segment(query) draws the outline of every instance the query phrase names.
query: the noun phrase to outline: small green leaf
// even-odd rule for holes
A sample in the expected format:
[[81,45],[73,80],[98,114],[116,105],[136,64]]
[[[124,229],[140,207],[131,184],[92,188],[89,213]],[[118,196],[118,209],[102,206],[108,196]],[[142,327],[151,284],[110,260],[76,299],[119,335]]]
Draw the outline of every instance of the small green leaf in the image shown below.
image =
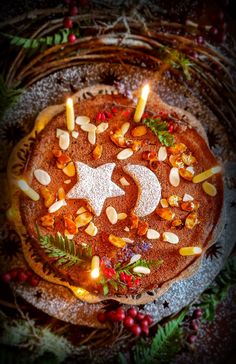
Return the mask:
[[108,285],[106,284],[104,284],[103,287],[103,292],[104,296],[108,295],[109,291]]

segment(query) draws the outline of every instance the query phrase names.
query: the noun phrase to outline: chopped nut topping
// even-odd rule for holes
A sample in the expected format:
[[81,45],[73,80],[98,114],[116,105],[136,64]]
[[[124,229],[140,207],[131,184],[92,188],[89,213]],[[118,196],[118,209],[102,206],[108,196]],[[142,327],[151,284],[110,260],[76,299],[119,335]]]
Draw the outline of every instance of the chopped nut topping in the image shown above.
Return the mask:
[[159,216],[163,219],[168,221],[172,221],[174,219],[175,215],[175,213],[170,210],[172,209],[168,208],[158,208],[156,211],[156,212],[158,215]]
[[71,133],[73,138],[77,139],[79,135],[79,132],[74,130],[73,129],[72,133]]
[[159,149],[157,157],[158,161],[165,161],[167,157],[167,150],[165,146],[161,146]]
[[64,132],[64,133],[60,135],[59,140],[59,147],[63,150],[67,150],[69,148],[70,142],[70,136],[68,132]]
[[178,168],[174,167],[172,168],[171,168],[169,176],[169,180],[171,185],[175,187],[177,187],[179,185],[180,181],[179,172]]
[[91,131],[89,132],[88,133],[88,140],[90,144],[95,145],[96,143],[96,131]]
[[140,236],[146,235],[146,232],[147,234],[149,224],[147,222],[143,221],[140,220],[138,224],[138,226],[137,235]]
[[98,230],[96,226],[95,226],[93,222],[90,222],[86,229],[85,228],[85,232],[89,235],[93,237],[97,235]]
[[182,201],[182,198],[176,195],[173,195],[169,197],[168,200],[169,205],[173,207],[179,207],[179,202]]
[[34,175],[37,181],[41,184],[45,186],[50,184],[51,180],[51,178],[49,174],[45,171],[41,169],[38,169],[34,170]]
[[171,232],[164,232],[162,235],[164,241],[168,242],[172,244],[177,244],[179,241],[179,239],[177,235]]
[[119,132],[122,136],[126,136],[125,135],[128,131],[130,127],[130,123],[128,122],[124,122],[126,123],[123,123],[118,131],[118,134]]
[[77,118],[76,116],[75,123],[78,125],[85,125],[90,123],[90,118],[86,116],[78,116]]
[[67,179],[69,180],[65,180],[64,183],[65,184],[70,184],[71,183],[71,179]]
[[189,201],[193,201],[194,199],[191,195],[187,194],[184,194],[183,198],[183,202]]
[[105,132],[104,131],[108,129],[109,125],[108,123],[104,122],[100,123],[97,127],[96,132],[98,134]]
[[127,178],[123,177],[121,179],[120,177],[120,182],[122,185],[123,186],[128,186],[131,184],[125,179]]
[[113,224],[113,225],[117,223],[118,219],[117,213],[114,207],[110,206],[109,205],[106,209],[106,213],[107,217],[111,224]]
[[141,137],[147,134],[147,127],[145,125],[142,125],[138,126],[133,129],[132,128],[131,135],[134,137]]
[[45,207],[49,208],[54,202],[55,200],[55,195],[51,192],[50,191],[47,187],[41,187],[40,189],[40,193],[44,200],[44,203]]
[[55,218],[55,217],[49,214],[45,215],[40,218],[40,223],[42,227],[51,228],[53,229],[54,228]]
[[87,211],[86,210],[84,207],[80,207],[76,212],[77,215],[81,214]]
[[149,228],[147,231],[147,238],[151,240],[154,239],[159,239],[160,235],[159,232],[153,229]]
[[49,213],[53,213],[57,211],[62,207],[67,205],[66,201],[64,200],[60,200],[55,202],[49,207],[48,211]]
[[101,158],[103,149],[103,146],[99,144],[97,144],[92,153],[94,159],[97,160]]
[[109,242],[116,247],[120,248],[124,248],[126,246],[126,242],[123,239],[112,234],[110,234],[108,238]]
[[84,131],[89,132],[96,132],[97,127],[96,126],[96,125],[89,123],[87,124],[85,124],[81,125],[81,129]]
[[173,154],[180,154],[186,151],[187,150],[187,146],[185,144],[181,143],[177,143],[172,146],[168,148],[169,152]]
[[133,155],[133,150],[131,148],[127,148],[123,150],[117,154],[117,159],[122,160],[128,159],[129,157]]

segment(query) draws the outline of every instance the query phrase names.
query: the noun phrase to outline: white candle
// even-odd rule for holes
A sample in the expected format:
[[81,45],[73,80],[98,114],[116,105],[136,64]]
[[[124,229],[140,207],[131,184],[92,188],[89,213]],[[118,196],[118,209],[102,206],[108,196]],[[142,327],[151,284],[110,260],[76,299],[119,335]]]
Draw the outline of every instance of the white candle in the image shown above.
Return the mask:
[[22,179],[18,181],[18,187],[21,188],[19,189],[25,193],[25,195],[26,195],[34,201],[38,201],[40,197],[38,193],[31,188],[25,180]]
[[100,260],[99,256],[94,256],[92,257],[91,266],[91,277],[94,279],[98,278],[100,273]]
[[150,90],[150,88],[148,84],[143,87],[140,98],[139,97],[138,101],[134,116],[134,121],[136,122],[140,122],[141,119],[144,112],[146,106],[147,100]]
[[74,111],[73,102],[72,98],[68,98],[66,104],[66,116],[67,128],[69,131],[73,131],[75,126],[75,120]]

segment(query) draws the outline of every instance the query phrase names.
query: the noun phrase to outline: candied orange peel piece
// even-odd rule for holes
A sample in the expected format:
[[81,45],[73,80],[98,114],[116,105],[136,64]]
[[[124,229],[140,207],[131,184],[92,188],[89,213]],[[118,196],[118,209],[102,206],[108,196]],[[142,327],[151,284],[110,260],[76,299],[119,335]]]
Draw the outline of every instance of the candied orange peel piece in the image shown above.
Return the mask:
[[123,248],[126,246],[126,242],[123,239],[112,234],[110,234],[108,238],[109,242],[113,245],[118,248]]
[[170,221],[172,221],[174,218],[175,217],[175,213],[170,210],[172,209],[168,208],[160,208],[156,209],[156,214],[157,212],[158,216],[165,220]]

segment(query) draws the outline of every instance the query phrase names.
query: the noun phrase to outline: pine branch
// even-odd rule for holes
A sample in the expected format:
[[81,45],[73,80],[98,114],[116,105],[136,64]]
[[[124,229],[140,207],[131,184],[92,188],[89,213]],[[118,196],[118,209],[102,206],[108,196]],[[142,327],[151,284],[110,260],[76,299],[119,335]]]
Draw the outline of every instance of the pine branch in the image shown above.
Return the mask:
[[173,319],[165,324],[163,327],[159,325],[158,327],[156,336],[154,337],[150,346],[148,346],[145,340],[142,341],[135,346],[134,351],[134,364],[153,364],[157,363],[160,364],[169,363],[169,362],[179,350],[182,333],[182,329],[180,325],[183,319],[186,314],[185,310],[175,319]]
[[63,237],[58,231],[55,237],[50,234],[42,236],[39,231],[37,224],[36,227],[39,242],[41,247],[48,256],[55,259],[55,265],[62,265],[67,268],[77,264],[77,265],[81,265],[89,262],[92,254],[90,246],[86,245],[80,245],[77,249],[74,242],[66,237]]
[[149,118],[145,118],[143,121],[144,124],[151,129],[151,130],[158,138],[161,143],[162,144],[168,147],[174,144],[174,137],[168,130],[168,123],[165,121],[161,121],[161,119],[159,118],[153,119]]
[[36,39],[20,37],[11,35],[12,34],[0,33],[0,34],[10,39],[10,44],[23,47],[23,48],[30,49],[28,48],[34,49],[39,48],[46,45],[48,47],[60,44],[66,43],[68,40],[68,36],[70,32],[70,30],[66,28],[62,29],[57,33],[53,35],[49,35],[49,36]]
[[21,95],[24,90],[23,88],[12,87],[8,87],[5,82],[3,75],[0,75],[0,119],[1,119],[6,110],[12,106],[16,103],[18,99]]

